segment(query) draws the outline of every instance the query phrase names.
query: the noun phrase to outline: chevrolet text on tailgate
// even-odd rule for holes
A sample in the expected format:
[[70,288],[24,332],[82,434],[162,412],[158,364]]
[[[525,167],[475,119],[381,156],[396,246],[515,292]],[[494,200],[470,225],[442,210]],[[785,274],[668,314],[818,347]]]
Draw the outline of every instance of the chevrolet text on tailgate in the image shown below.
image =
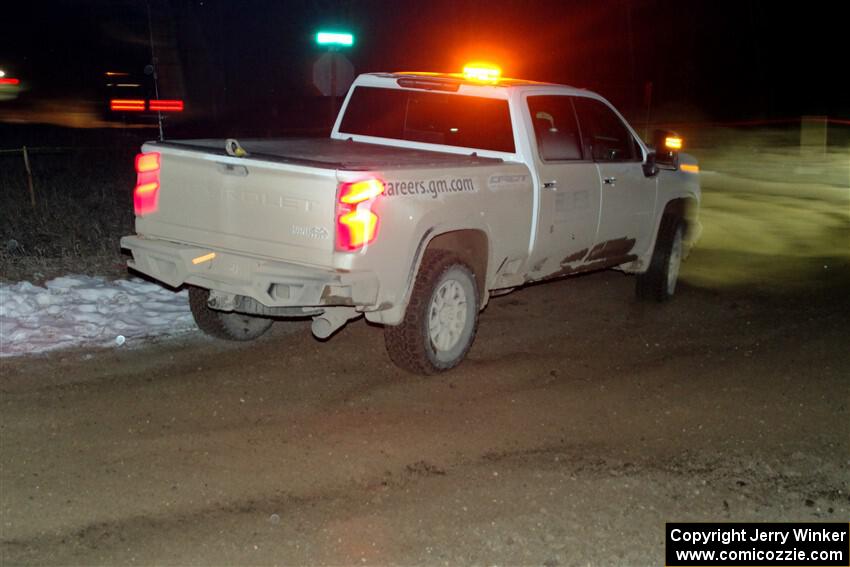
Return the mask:
[[698,236],[699,182],[697,161],[680,151],[683,141],[672,132],[656,131],[653,147],[647,146],[608,101],[591,92],[566,86],[501,78],[493,68],[467,68],[463,74],[379,73],[359,75],[349,91],[329,139],[192,140],[145,143],[136,161],[137,183],[134,193],[137,235],[124,237],[121,244],[133,253],[128,266],[173,287],[188,286],[192,313],[200,329],[221,339],[248,340],[262,335],[276,318],[310,317],[314,334],[324,340],[358,315],[384,325],[386,346],[393,363],[414,373],[431,374],[451,369],[463,360],[475,337],[479,314],[490,298],[532,282],[593,270],[615,268],[635,274],[638,299],[664,301],[674,294],[681,260]]

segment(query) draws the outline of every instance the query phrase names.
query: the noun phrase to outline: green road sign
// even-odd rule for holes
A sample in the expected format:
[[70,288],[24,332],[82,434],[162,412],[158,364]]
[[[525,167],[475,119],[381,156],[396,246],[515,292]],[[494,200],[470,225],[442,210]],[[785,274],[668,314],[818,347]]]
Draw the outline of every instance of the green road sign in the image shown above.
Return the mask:
[[316,41],[319,45],[332,46],[352,46],[354,42],[354,38],[353,34],[340,32],[319,31],[316,35]]

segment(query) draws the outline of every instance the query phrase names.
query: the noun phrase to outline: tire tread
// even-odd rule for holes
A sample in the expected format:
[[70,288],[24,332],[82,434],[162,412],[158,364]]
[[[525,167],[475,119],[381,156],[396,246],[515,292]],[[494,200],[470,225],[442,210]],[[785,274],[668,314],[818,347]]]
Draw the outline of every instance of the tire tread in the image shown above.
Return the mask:
[[265,328],[253,335],[243,335],[235,334],[225,323],[222,318],[226,314],[210,308],[207,303],[209,296],[209,290],[192,286],[189,289],[189,306],[196,324],[204,333],[215,338],[232,341],[245,341],[252,340],[263,334],[271,325],[271,319]]
[[[476,336],[478,321],[478,300],[476,296],[475,315],[472,331],[467,345],[456,361],[446,367],[436,366],[429,357],[424,342],[430,338],[423,335],[427,326],[427,312],[434,286],[443,274],[454,266],[459,264],[472,271],[459,257],[450,252],[442,250],[427,250],[422,260],[402,323],[396,326],[385,326],[384,331],[386,349],[392,362],[401,368],[416,374],[425,375],[433,375],[451,369],[464,359]],[[478,293],[473,273],[473,289]]]
[[636,276],[636,296],[639,301],[646,301],[663,302],[669,300],[670,296],[667,292],[666,269],[671,253],[676,232],[682,225],[681,219],[678,215],[665,214],[662,218],[658,236],[649,266],[646,272]]

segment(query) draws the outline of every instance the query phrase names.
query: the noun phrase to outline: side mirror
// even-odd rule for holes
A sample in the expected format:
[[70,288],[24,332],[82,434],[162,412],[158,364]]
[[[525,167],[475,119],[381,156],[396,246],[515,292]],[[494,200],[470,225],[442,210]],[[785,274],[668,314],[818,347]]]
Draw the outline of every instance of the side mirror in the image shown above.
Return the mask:
[[677,169],[679,162],[679,152],[682,148],[683,144],[682,138],[676,133],[672,131],[659,129],[654,131],[653,140],[653,144],[655,148],[655,162],[657,166],[673,169]]
[[645,177],[652,177],[658,174],[659,170],[656,161],[656,153],[652,151],[648,152],[645,160],[642,166]]

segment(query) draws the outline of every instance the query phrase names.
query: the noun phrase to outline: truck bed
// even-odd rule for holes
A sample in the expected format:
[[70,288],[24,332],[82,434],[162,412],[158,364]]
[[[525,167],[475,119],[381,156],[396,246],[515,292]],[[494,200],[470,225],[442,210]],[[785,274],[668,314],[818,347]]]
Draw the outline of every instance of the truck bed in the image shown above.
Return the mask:
[[[502,159],[481,157],[475,154],[459,154],[402,148],[327,138],[282,138],[278,139],[240,139],[239,143],[249,154],[249,158],[289,164],[331,169],[357,170],[388,169],[410,167],[449,167],[499,164]],[[225,139],[196,139],[158,142],[154,145],[226,156]]]

